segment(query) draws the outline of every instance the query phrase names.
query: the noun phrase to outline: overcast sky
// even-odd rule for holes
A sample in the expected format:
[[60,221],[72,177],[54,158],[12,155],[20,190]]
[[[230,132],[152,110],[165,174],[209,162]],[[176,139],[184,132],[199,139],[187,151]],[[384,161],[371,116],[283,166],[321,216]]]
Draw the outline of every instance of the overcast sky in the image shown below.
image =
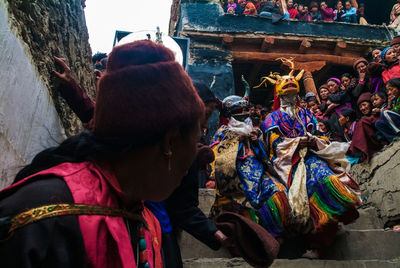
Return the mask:
[[155,30],[159,25],[162,33],[168,34],[170,11],[172,0],[87,0],[85,11],[86,21],[89,33],[89,40],[93,54],[99,51],[108,53],[111,51],[115,33],[116,30],[128,31]]

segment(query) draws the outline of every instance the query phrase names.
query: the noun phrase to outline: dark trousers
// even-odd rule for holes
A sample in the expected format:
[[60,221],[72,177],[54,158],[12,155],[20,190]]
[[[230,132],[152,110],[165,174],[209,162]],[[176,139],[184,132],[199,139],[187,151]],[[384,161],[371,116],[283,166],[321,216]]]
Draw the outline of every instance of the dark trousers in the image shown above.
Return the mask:
[[174,232],[170,232],[166,233],[162,233],[162,246],[164,261],[164,267],[167,268],[181,268],[183,267],[181,255],[179,246]]

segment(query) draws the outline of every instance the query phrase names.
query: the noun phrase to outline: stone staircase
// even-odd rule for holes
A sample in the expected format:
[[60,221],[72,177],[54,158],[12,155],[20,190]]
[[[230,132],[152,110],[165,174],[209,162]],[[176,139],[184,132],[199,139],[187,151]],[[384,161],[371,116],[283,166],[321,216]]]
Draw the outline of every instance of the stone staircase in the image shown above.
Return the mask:
[[[359,209],[360,217],[356,223],[345,226],[343,230],[332,245],[327,251],[323,259],[315,260],[300,259],[292,255],[296,248],[289,249],[282,246],[280,256],[271,267],[280,267],[284,268],[299,267],[322,267],[329,268],[338,267],[342,268],[375,267],[379,268],[394,267],[400,267],[400,232],[395,232],[390,228],[383,229],[384,224],[377,214],[377,210],[372,207],[368,207]],[[251,267],[243,260],[239,258],[231,258],[229,252],[223,248],[217,251],[213,251],[183,231],[179,239],[181,248],[182,257],[184,260],[184,267],[189,268],[203,268],[236,267],[238,268]],[[201,189],[199,193],[200,208],[207,214],[210,210],[211,205],[213,204],[215,195],[213,190]]]

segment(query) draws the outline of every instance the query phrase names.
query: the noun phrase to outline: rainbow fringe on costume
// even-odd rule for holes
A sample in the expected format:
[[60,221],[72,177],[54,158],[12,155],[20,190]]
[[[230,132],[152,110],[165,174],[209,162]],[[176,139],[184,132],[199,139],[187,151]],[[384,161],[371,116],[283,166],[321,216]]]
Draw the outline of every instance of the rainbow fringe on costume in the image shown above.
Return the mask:
[[329,222],[332,221],[336,222],[343,213],[345,213],[350,206],[356,206],[360,201],[359,196],[356,194],[349,191],[343,184],[337,176],[331,175],[327,177],[322,181],[318,183],[318,185],[314,186],[315,191],[312,195],[310,199],[310,206],[311,216],[314,222],[314,227],[318,229],[319,228],[325,225]]
[[[351,206],[356,206],[360,201],[359,196],[346,188],[337,176],[332,175],[327,177],[321,182],[314,186],[314,192],[309,200],[311,216],[314,224],[314,228],[318,229],[331,222],[337,222],[342,214],[343,215]],[[269,198],[261,208],[256,212],[259,219],[259,223],[272,235],[276,237],[280,235],[289,221],[291,209],[288,202],[288,198],[286,192],[277,192]]]
[[283,230],[289,218],[290,214],[290,208],[286,192],[277,192],[271,196],[263,206],[257,211],[257,215],[259,219],[260,224],[265,228],[266,228],[269,233],[275,237],[279,236]]

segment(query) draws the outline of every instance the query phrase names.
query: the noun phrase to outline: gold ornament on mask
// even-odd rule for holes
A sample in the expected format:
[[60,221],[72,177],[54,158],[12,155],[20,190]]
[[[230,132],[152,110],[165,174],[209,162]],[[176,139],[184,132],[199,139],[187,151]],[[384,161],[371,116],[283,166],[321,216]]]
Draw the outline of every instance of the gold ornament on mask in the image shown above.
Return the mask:
[[278,58],[275,60],[279,60],[283,63],[289,63],[291,71],[288,75],[281,76],[279,73],[273,73],[271,72],[269,76],[265,76],[261,78],[262,82],[258,85],[253,88],[258,88],[264,85],[267,87],[267,81],[276,86],[275,87],[276,95],[279,96],[293,94],[298,94],[300,90],[299,82],[302,77],[304,73],[304,70],[302,70],[294,77],[295,67],[294,58]]

